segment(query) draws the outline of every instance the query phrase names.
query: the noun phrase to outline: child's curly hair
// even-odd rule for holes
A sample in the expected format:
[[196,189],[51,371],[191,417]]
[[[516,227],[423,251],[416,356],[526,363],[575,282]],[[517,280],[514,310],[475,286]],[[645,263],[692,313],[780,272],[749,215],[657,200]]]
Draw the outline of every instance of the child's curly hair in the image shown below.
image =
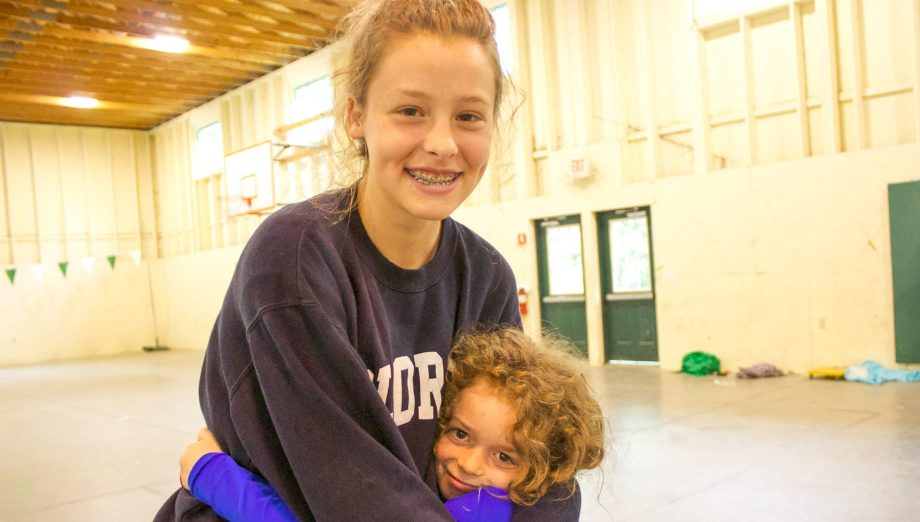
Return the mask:
[[508,492],[515,504],[532,505],[552,487],[558,485],[570,485],[574,494],[576,472],[597,467],[604,457],[604,420],[601,408],[593,397],[583,376],[572,367],[569,344],[558,339],[549,339],[539,345],[514,326],[464,333],[457,338],[448,359],[448,367],[439,419],[439,433],[444,433],[451,418],[456,399],[462,390],[481,380],[495,387],[504,399],[508,401],[517,413],[517,421],[513,427],[513,443],[521,461]]

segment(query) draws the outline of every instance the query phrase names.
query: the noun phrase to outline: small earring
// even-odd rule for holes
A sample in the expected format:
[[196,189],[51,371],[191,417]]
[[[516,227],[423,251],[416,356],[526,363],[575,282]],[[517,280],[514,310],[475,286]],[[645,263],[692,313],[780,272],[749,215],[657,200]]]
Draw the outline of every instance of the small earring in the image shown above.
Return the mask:
[[355,149],[359,157],[367,157],[367,146],[365,140],[361,139],[356,139],[354,142]]

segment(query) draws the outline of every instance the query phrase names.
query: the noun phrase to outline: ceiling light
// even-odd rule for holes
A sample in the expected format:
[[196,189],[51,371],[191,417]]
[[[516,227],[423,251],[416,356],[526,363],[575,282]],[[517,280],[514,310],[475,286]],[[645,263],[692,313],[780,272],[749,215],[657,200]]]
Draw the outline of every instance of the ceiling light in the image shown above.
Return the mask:
[[75,108],[87,109],[92,108],[97,108],[101,103],[95,98],[79,96],[70,96],[72,97],[62,99],[60,103],[63,105]]
[[165,52],[176,53],[181,53],[187,51],[190,44],[188,40],[180,37],[169,35],[157,35],[152,39],[148,41],[149,49]]

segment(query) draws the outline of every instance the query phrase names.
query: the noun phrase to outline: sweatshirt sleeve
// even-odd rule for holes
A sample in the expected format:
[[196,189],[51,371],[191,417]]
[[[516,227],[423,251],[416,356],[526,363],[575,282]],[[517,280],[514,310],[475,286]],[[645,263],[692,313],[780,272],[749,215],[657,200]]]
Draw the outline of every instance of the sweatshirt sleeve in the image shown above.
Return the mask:
[[371,381],[364,363],[346,336],[325,313],[324,307],[315,303],[299,303],[262,311],[246,331],[252,366],[231,385],[230,412],[234,429],[251,461],[251,466],[278,488],[278,492],[294,513],[304,520],[405,520],[448,521],[452,520],[438,497],[421,478],[411,454],[389,412]]
[[222,517],[231,522],[297,522],[297,518],[283,502],[274,488],[261,478],[238,465],[230,456],[223,453],[208,453],[200,458],[193,467],[188,480],[191,493],[197,498],[208,505]]

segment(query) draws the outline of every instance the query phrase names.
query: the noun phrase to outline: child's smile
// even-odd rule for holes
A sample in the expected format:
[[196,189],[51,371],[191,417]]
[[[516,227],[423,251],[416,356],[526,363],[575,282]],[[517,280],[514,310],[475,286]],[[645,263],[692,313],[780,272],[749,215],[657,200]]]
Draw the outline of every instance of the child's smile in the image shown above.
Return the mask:
[[513,444],[512,432],[516,419],[515,409],[501,397],[496,389],[483,381],[479,381],[459,392],[447,429],[439,438],[435,446],[436,470],[440,492],[447,499],[454,498],[473,490],[488,486],[508,490],[518,470],[519,460]]

